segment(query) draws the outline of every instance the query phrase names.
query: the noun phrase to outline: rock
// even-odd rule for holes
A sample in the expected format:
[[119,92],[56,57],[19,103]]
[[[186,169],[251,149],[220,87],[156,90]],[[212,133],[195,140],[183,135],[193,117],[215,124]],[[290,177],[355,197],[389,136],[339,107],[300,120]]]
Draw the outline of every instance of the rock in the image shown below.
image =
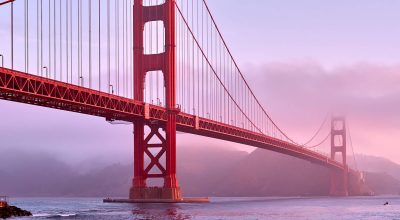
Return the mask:
[[6,206],[8,207],[0,208],[0,219],[4,219],[12,217],[30,216],[32,216],[31,212],[24,210],[21,209],[17,207],[13,206]]

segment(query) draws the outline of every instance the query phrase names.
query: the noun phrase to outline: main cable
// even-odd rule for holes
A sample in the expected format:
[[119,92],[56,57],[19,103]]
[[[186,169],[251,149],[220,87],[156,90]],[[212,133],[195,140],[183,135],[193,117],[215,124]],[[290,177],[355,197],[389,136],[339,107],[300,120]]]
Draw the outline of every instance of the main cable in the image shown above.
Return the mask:
[[301,146],[305,146],[312,142],[314,139],[320,132],[326,123],[328,118],[330,114],[327,114],[324,119],[322,123],[319,127],[317,131],[314,134],[308,141],[301,145]]
[[331,132],[329,132],[327,136],[318,143],[314,145],[305,147],[306,149],[310,149],[315,148],[320,146],[324,143],[325,143],[326,140],[331,136]]

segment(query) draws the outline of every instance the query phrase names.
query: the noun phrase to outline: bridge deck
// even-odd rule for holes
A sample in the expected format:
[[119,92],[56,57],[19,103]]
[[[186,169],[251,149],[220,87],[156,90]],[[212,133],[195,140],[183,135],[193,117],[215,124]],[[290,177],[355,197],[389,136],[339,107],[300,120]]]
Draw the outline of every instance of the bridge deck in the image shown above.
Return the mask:
[[[164,124],[166,121],[167,109],[159,106],[151,105],[135,100],[106,93],[30,74],[4,68],[0,68],[0,99],[41,106],[102,117],[109,119],[120,120],[131,122],[138,120],[144,120],[148,123],[159,123]],[[177,116],[177,130],[183,132],[229,141],[243,144],[274,151],[306,160],[311,162],[338,169],[344,169],[342,164],[323,155],[308,149],[265,135],[230,125],[180,112]]]

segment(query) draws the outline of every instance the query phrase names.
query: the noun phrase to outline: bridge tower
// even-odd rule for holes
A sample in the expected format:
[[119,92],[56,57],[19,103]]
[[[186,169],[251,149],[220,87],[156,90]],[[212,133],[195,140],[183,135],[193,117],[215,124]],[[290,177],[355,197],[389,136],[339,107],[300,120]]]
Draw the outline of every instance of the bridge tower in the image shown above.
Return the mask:
[[[130,199],[162,199],[179,200],[182,198],[176,175],[176,116],[179,110],[176,106],[175,76],[176,72],[175,61],[175,0],[165,0],[163,4],[147,6],[143,4],[143,0],[134,0],[134,92],[134,100],[144,101],[144,94],[146,74],[152,71],[162,71],[165,88],[166,100],[165,100],[167,112],[165,123],[147,122],[151,115],[147,104],[144,110],[146,116],[143,120],[134,123],[134,175],[130,192]],[[164,23],[164,52],[155,54],[144,54],[144,33],[145,23],[159,21]],[[152,178],[161,178],[164,182],[162,187],[149,187],[147,181]],[[150,133],[145,137],[145,126],[150,127]],[[148,158],[149,164],[144,158]]]
[[335,196],[349,196],[348,187],[348,180],[349,170],[347,165],[346,142],[346,122],[344,117],[333,117],[331,121],[331,159],[335,159],[336,153],[340,154],[344,168],[343,170],[338,170],[336,169],[331,171],[331,184],[330,195]]

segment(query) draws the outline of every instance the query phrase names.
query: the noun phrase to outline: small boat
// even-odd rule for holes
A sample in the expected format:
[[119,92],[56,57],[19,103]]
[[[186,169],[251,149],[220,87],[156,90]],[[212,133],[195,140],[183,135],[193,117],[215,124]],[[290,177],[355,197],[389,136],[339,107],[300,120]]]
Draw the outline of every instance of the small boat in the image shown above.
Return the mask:
[[8,201],[7,203],[8,197],[6,196],[0,196],[0,208],[3,208],[8,207]]

